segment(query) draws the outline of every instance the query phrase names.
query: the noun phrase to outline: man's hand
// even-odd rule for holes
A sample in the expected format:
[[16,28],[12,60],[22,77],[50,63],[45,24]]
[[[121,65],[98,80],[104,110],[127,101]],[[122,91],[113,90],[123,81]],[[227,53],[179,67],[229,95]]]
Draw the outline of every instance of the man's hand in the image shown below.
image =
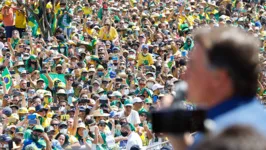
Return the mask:
[[143,125],[144,131],[148,131],[149,129],[148,125],[144,125],[144,127]]
[[75,114],[77,114],[78,116],[79,112],[79,107],[78,102],[75,107]]
[[109,119],[109,121],[112,125],[113,127],[115,124],[114,119]]
[[25,97],[25,92],[20,92],[20,94],[24,99]]
[[49,137],[48,137],[47,133],[43,132],[40,136],[46,141],[49,141]]
[[100,105],[100,100],[98,99],[97,98],[95,106],[98,108]]

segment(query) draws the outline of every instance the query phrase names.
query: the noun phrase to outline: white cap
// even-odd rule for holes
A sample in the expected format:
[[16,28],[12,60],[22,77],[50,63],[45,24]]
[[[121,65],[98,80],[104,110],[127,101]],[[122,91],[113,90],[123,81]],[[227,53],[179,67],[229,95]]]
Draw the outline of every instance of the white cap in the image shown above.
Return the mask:
[[122,95],[119,91],[115,91],[109,96],[117,96],[122,97]]
[[133,105],[134,103],[143,102],[141,98],[137,97],[136,96],[133,100]]
[[26,74],[28,72],[26,70],[22,70],[21,74]]
[[152,87],[153,92],[154,91],[158,89],[164,88],[164,86],[160,84],[154,84]]

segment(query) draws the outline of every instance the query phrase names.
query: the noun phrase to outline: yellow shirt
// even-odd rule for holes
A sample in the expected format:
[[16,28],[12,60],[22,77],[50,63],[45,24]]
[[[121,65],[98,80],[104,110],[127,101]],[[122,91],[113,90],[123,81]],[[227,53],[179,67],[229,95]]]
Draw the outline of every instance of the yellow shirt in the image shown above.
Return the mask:
[[44,128],[50,125],[50,123],[52,119],[50,118],[44,118],[44,120],[42,124],[42,125]]
[[60,9],[60,1],[55,7],[55,11],[57,14]]
[[154,62],[151,54],[148,53],[145,57],[141,52],[138,56],[138,61],[137,65],[138,67],[142,65],[153,65]]
[[86,33],[87,33],[91,36],[93,37],[97,36],[97,34],[96,30],[92,29],[90,29],[86,27],[85,29]]
[[92,10],[89,6],[88,8],[84,7],[82,9],[85,15],[91,15],[92,14]]
[[15,26],[15,27],[20,28],[26,28],[26,20],[25,13],[20,11],[16,11]]
[[111,41],[117,38],[118,36],[117,30],[113,27],[111,27],[109,33],[108,32],[106,27],[102,27],[99,32],[98,38],[100,38],[102,40],[110,40]]
[[185,17],[183,15],[182,17],[182,21],[183,23],[186,19],[187,17],[187,20],[191,26],[192,25],[194,24],[194,17],[190,15]]
[[0,58],[0,63],[3,63],[4,61],[4,57],[2,55]]
[[76,143],[79,142],[77,138],[75,136],[71,135],[69,137],[69,141],[71,145]]

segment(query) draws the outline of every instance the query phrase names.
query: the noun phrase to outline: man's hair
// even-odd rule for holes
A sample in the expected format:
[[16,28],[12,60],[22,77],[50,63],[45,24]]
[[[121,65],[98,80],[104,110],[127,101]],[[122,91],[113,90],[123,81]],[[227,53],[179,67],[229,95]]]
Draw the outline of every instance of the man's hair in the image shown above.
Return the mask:
[[121,128],[123,128],[129,131],[131,131],[131,129],[129,123],[126,123],[122,124]]
[[57,118],[53,118],[51,121],[51,123],[56,121],[59,122],[60,122]]
[[215,136],[210,136],[208,137],[196,146],[196,150],[264,150],[266,149],[266,145],[265,141],[266,141],[265,137],[260,134],[253,129],[253,128],[245,126],[236,125],[226,129],[221,133]]
[[41,97],[39,96],[34,96],[32,99],[34,103],[36,99],[41,99]]
[[211,68],[221,68],[226,70],[231,78],[234,90],[234,96],[252,97],[256,95],[258,74],[259,72],[259,57],[258,59],[259,42],[256,38],[246,33],[240,29],[233,27],[221,27],[217,28],[208,29],[202,28],[196,31],[194,38],[195,38],[195,43],[199,43],[206,50],[206,54],[207,60]]

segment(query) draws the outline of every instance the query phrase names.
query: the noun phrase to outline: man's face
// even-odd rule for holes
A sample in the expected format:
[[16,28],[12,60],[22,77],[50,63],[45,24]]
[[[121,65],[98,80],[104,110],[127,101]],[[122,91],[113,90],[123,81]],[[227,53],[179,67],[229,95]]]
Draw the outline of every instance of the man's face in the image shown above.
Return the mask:
[[13,102],[13,104],[17,104],[19,100],[19,96],[13,96],[12,104]]
[[58,130],[59,125],[59,121],[53,121],[52,123],[51,121],[51,126],[53,126],[55,130]]
[[67,106],[66,102],[62,101],[61,101],[59,105],[61,107],[66,107]]
[[132,107],[133,106],[125,106],[125,110],[127,113],[131,113]]
[[56,71],[58,74],[62,74],[63,72],[63,68],[62,67],[58,67],[57,66]]
[[40,89],[44,89],[44,82],[43,81],[39,81],[38,83],[37,81],[37,88]]
[[55,131],[51,131],[47,133],[48,136],[50,140],[52,140],[55,134]]
[[37,131],[33,131],[32,134],[33,139],[36,141],[38,141],[38,140],[40,137],[42,133],[43,132]]
[[68,127],[73,127],[73,122],[74,122],[72,118],[71,118],[67,121]]
[[134,102],[134,107],[138,108],[139,110],[143,105],[143,103],[141,102],[136,102],[135,104]]
[[148,53],[148,49],[144,48],[143,50],[143,54],[147,54]]
[[41,99],[37,98],[38,99],[35,99],[34,105],[36,108],[37,105],[41,105]]
[[205,100],[207,95],[211,93],[209,92],[213,90],[209,83],[211,83],[214,79],[212,71],[208,66],[207,61],[205,50],[202,46],[197,43],[195,46],[194,50],[191,54],[191,58],[188,64],[187,77],[186,79],[188,84],[189,89],[188,92],[188,99],[193,102],[197,104],[204,104],[204,100]]
[[145,114],[141,114],[139,115],[140,117],[141,122],[146,121],[146,117],[147,118]]
[[21,82],[20,88],[22,89],[26,89],[27,87],[27,82],[24,80],[22,81]]

